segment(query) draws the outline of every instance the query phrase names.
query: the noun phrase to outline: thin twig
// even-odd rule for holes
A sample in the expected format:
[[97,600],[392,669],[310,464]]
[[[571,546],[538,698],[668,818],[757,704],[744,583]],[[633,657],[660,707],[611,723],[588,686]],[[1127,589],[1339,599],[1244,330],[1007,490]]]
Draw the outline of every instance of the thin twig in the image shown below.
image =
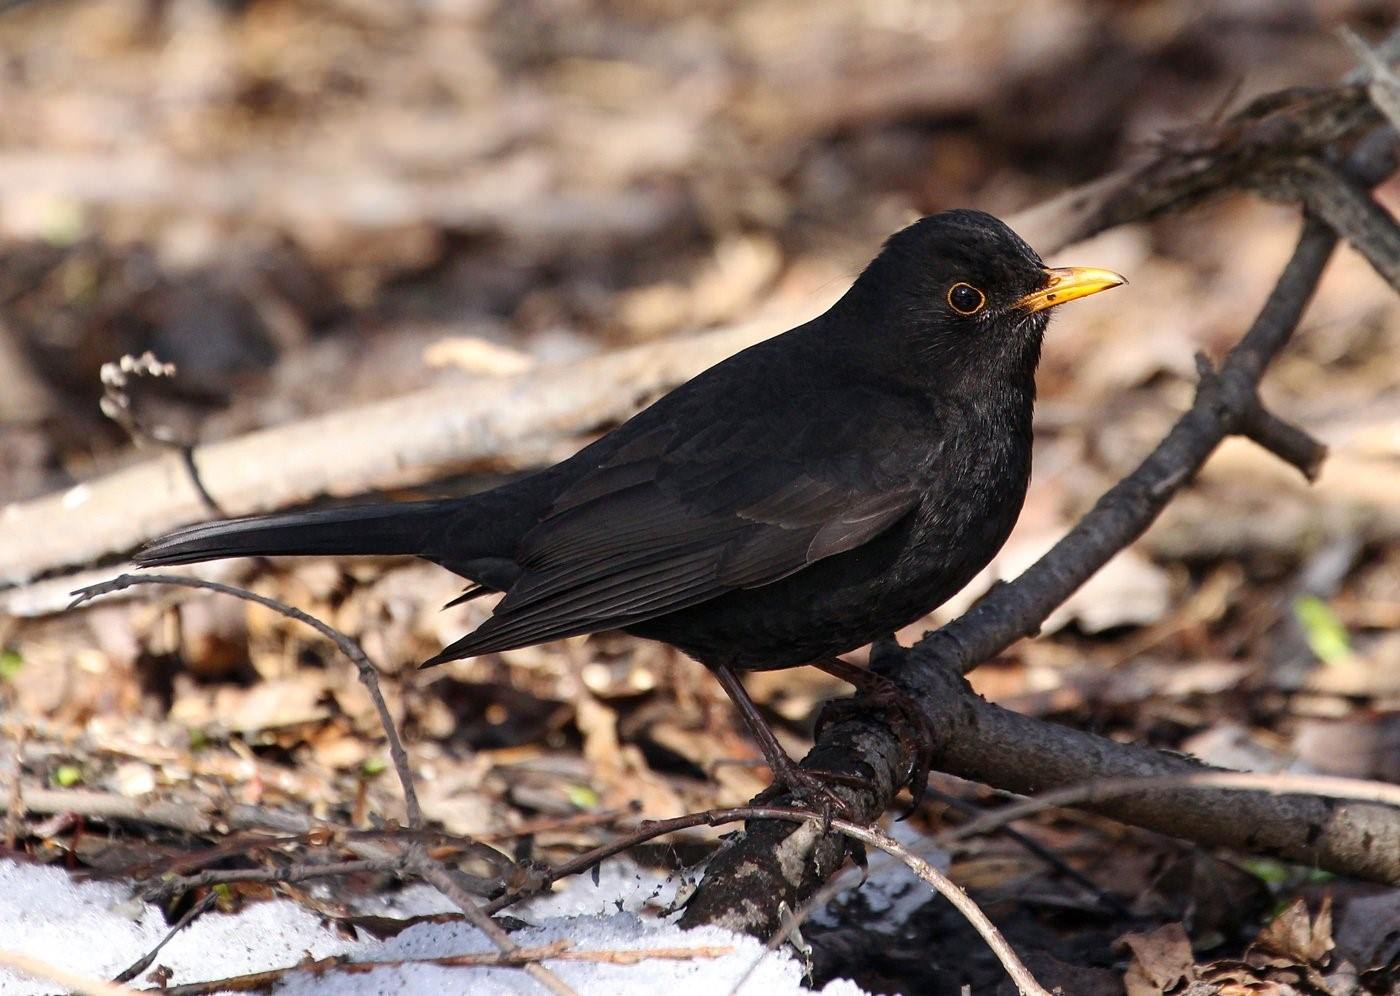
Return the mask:
[[[515,956],[522,950],[475,900],[460,887],[447,867],[429,858],[421,846],[415,845],[405,854],[405,866],[432,885],[462,910],[469,922],[484,934],[503,954]],[[558,996],[569,996],[576,992],[541,964],[525,964],[522,969],[533,978]]]
[[953,905],[982,937],[993,951],[1022,996],[1052,996],[1037,981],[1007,942],[999,930],[965,891],[930,863],[906,849],[887,834],[875,827],[862,827],[834,819],[831,826],[845,835],[886,852],[899,860]]
[[379,685],[377,669],[355,640],[313,616],[278,600],[231,585],[197,578],[158,574],[129,575],[123,574],[109,581],[75,590],[70,609],[94,598],[143,584],[165,585],[215,591],[263,606],[309,626],[333,642],[353,663],[374,704],[386,736],[389,752],[403,791],[408,825],[414,829],[422,829],[423,817],[415,789],[408,758]]
[[160,941],[149,951],[126,969],[113,978],[114,983],[126,983],[135,978],[148,968],[163,947],[178,933],[200,916],[212,908],[218,899],[218,893],[210,892],[197,903],[193,904],[168,931]]
[[[647,821],[620,836],[593,848],[543,873],[538,881],[525,888],[498,897],[481,907],[485,912],[493,914],[537,894],[556,882],[588,870],[600,862],[656,837],[701,826],[717,826],[749,818],[750,814],[760,811],[752,807],[732,807],[721,809],[713,809],[658,821]],[[794,808],[764,807],[761,812],[780,815],[774,817],[798,821],[809,819],[814,815],[812,811]]]
[[105,980],[87,977],[18,952],[0,949],[0,965],[11,969],[30,977],[56,983],[78,996],[137,996],[137,991]]
[[551,944],[530,948],[518,948],[512,953],[476,953],[415,959],[400,959],[351,962],[341,957],[330,957],[307,964],[301,964],[213,981],[169,987],[161,991],[162,996],[204,996],[231,991],[264,991],[292,974],[303,972],[321,976],[336,972],[348,975],[355,975],[385,968],[411,968],[419,966],[454,967],[503,967],[522,968],[547,961],[562,961],[620,965],[632,965],[653,960],[680,961],[723,957],[733,951],[730,947],[708,946],[619,950],[574,950],[568,941],[562,940]]
[[210,886],[248,882],[273,884],[290,883],[328,877],[371,873],[395,875],[402,870],[402,860],[394,858],[382,859],[361,859],[315,864],[296,864],[279,868],[227,869],[211,870],[184,876],[163,876],[158,883],[158,893],[148,895],[148,899],[158,895],[172,895]]
[[[1055,873],[1076,883],[1088,892],[1102,906],[1125,918],[1133,916],[1130,908],[1118,897],[1106,891],[1086,875],[1069,864],[1052,850],[1033,838],[1007,826],[999,829],[999,833],[1048,865]],[[928,795],[936,797],[970,818],[976,818],[984,812],[979,807],[965,799],[945,793],[929,791]],[[945,846],[941,838],[933,842],[938,846]]]
[[123,429],[137,446],[153,445],[178,452],[191,483],[206,510],[216,518],[228,516],[206,487],[196,463],[193,443],[179,438],[167,427],[149,425],[140,415],[130,393],[130,385],[143,379],[174,378],[178,372],[175,364],[159,361],[151,351],[139,355],[125,354],[117,361],[104,363],[100,371],[100,380],[104,388],[99,410]]
[[[409,825],[412,830],[422,830],[423,821],[406,753],[398,736],[396,727],[378,685],[377,670],[353,639],[313,616],[277,600],[234,586],[202,579],[168,575],[153,574],[140,576],[122,575],[107,582],[75,591],[71,608],[96,597],[140,584],[160,584],[216,591],[264,606],[310,626],[335,643],[354,663],[375,704],[403,790]],[[520,949],[459,884],[447,867],[429,857],[420,843],[413,843],[402,857],[403,865],[436,888],[462,909],[469,921],[486,935],[502,952],[511,953]],[[541,965],[529,963],[523,970],[555,994],[570,994],[574,991]]]

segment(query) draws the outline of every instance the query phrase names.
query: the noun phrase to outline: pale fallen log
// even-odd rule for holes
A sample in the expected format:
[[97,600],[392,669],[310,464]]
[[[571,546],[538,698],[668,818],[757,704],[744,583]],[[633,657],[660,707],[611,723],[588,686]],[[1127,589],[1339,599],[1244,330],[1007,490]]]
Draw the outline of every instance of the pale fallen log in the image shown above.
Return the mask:
[[549,172],[541,163],[521,160],[493,170],[477,170],[471,182],[410,180],[371,171],[318,170],[284,160],[250,157],[217,166],[196,165],[161,152],[102,153],[0,152],[0,196],[9,199],[45,197],[92,207],[114,206],[203,217],[228,217],[306,232],[330,227],[369,234],[411,225],[479,231],[499,231],[519,242],[565,246],[610,244],[620,239],[645,239],[685,219],[688,207],[679,193],[631,188],[613,193],[559,193],[552,190]]
[[[229,515],[253,514],[307,501],[324,494],[351,495],[378,487],[420,482],[524,447],[536,453],[544,446],[624,419],[652,398],[738,350],[782,328],[769,323],[751,323],[683,340],[651,344],[516,376],[441,384],[404,396],[270,428],[196,448],[194,456],[204,485]],[[169,452],[54,494],[0,508],[0,584],[20,584],[50,571],[87,565],[103,557],[132,549],[152,536],[209,516],[178,452]]]

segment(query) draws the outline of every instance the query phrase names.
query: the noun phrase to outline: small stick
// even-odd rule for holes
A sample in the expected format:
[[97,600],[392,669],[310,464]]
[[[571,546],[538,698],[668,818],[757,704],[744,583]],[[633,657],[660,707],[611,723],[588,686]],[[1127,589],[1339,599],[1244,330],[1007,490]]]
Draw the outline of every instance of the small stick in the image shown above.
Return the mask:
[[135,575],[123,574],[109,581],[78,589],[71,593],[74,597],[70,610],[94,598],[143,584],[166,585],[215,591],[263,606],[311,627],[333,642],[354,664],[375,706],[385,733],[390,754],[403,791],[408,825],[415,829],[422,829],[423,817],[415,789],[407,755],[379,686],[377,669],[356,641],[315,617],[278,600],[231,585],[197,578],[158,574]]
[[217,902],[218,894],[210,891],[205,897],[195,904],[176,922],[159,942],[148,952],[126,969],[113,978],[113,982],[118,984],[129,982],[148,968],[162,948],[180,931],[206,912]]
[[402,870],[402,861],[391,858],[386,860],[364,859],[316,864],[299,863],[279,868],[230,869],[206,871],[186,876],[170,876],[160,878],[158,893],[168,895],[216,885],[246,882],[276,884],[297,882],[319,878],[368,873],[399,874]]
[[[522,950],[475,900],[461,888],[444,865],[429,858],[421,845],[414,845],[405,856],[405,865],[421,878],[436,888],[461,909],[469,921],[489,939],[504,955],[517,956]],[[524,971],[558,996],[576,996],[575,991],[542,965],[534,963],[524,965]]]
[[1037,981],[1007,942],[999,930],[965,891],[930,863],[906,849],[887,834],[875,827],[865,828],[834,819],[831,825],[845,835],[880,849],[901,861],[920,878],[951,903],[983,938],[994,953],[1023,996],[1052,996]]
[[400,968],[424,965],[447,967],[506,967],[521,968],[547,960],[633,965],[650,960],[690,960],[721,957],[732,952],[732,948],[715,946],[664,948],[632,950],[574,950],[568,947],[571,942],[563,940],[533,948],[519,948],[513,953],[479,953],[416,959],[351,962],[337,957],[219,980],[169,987],[161,991],[162,996],[210,996],[220,992],[264,990],[292,973],[305,971],[320,975],[337,971],[347,974],[359,974],[382,968]]
[[30,977],[56,983],[78,996],[137,996],[137,992],[125,986],[82,975],[17,952],[0,949],[0,966],[4,966]]

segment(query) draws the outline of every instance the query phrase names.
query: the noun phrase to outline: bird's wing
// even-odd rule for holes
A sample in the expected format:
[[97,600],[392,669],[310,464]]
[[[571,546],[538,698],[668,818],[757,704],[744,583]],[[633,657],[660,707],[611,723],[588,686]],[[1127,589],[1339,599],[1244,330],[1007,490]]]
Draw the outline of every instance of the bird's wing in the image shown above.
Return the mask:
[[865,544],[911,512],[921,500],[916,471],[929,457],[906,427],[867,411],[845,419],[817,418],[799,427],[782,426],[782,419],[726,424],[722,417],[702,431],[684,434],[666,422],[637,436],[562,492],[549,514],[523,538],[517,557],[523,572],[486,623],[435,658],[433,663],[523,646],[587,632],[622,627],[686,608],[733,590],[772,583],[817,561]]

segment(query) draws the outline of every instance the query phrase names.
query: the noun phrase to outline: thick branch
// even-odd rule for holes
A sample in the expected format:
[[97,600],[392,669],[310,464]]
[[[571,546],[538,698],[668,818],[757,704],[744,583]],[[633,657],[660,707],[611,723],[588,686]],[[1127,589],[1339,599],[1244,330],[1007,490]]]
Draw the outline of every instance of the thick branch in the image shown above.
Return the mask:
[[[1394,808],[1298,795],[1268,795],[1240,791],[1164,789],[1082,807],[1201,844],[1264,854],[1374,880],[1400,883],[1400,818]],[[938,733],[936,753],[939,770],[1009,791],[1027,794],[1094,780],[1189,775],[1212,769],[1188,757],[1123,743],[1005,710],[978,697],[960,675],[934,667],[922,687],[921,706]],[[848,852],[844,840],[809,824],[794,830],[784,823],[769,820],[749,822],[744,839],[716,857],[685,913],[682,925],[715,924],[764,938],[782,927],[777,912],[780,900],[795,909],[843,865]],[[875,717],[832,723],[804,763],[870,778],[868,789],[836,789],[851,805],[853,823],[877,819],[893,797],[906,760],[895,736]]]

